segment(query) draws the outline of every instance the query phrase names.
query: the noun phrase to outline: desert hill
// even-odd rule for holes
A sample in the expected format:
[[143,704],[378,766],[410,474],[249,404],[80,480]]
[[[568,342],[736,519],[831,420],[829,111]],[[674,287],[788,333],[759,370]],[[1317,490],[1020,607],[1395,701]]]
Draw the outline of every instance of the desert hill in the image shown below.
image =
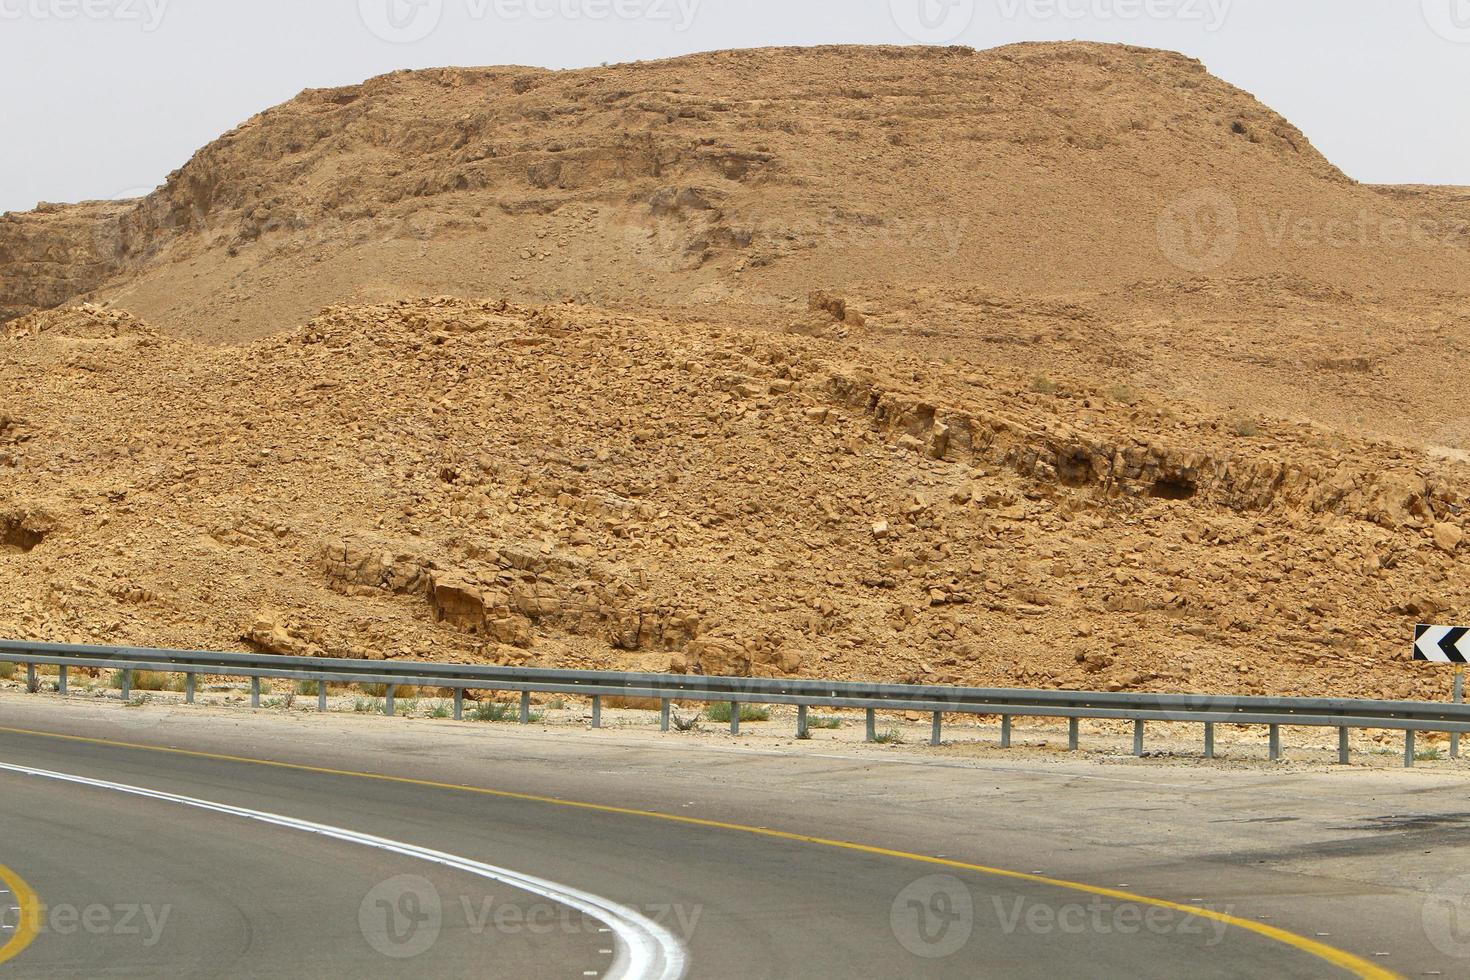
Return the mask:
[[1180,54],[1099,44],[1033,44],[996,49],[840,48],[740,51],[569,72],[503,68],[399,72],[344,89],[307,92],[221,136],[143,200],[47,206],[0,224],[0,634],[66,639],[603,666],[1091,687],[1442,696],[1439,678],[1404,662],[1413,622],[1470,615],[1462,542],[1470,425],[1460,382],[1470,366],[1470,189],[1359,186],[1336,169],[1289,122]]
[[814,289],[836,289],[869,315],[884,341],[931,354],[1021,365],[1032,372],[1072,371],[1248,412],[1304,417],[1463,452],[1470,428],[1447,383],[1466,367],[1446,332],[1464,333],[1470,264],[1470,191],[1360,186],[1344,177],[1288,121],[1181,55],[1137,48],[1076,43],[1019,45],[981,52],[960,48],[828,48],[734,51],[568,72],[513,67],[400,72],[342,89],[311,91],[251,119],[203,149],[151,196],[128,204],[57,205],[0,219],[0,319],[82,298],[122,307],[167,332],[215,343],[240,342],[303,324],[325,306],[432,295],[499,296],[534,303],[565,299],[707,322],[784,324]]

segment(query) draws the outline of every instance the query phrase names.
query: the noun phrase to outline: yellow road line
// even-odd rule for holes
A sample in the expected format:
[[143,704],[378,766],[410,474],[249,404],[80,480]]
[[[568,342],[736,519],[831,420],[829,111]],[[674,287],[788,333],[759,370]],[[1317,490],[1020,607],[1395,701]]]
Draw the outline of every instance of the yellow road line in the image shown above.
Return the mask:
[[1064,889],[1183,913],[1248,931],[1322,960],[1362,980],[1399,980],[1398,975],[1345,951],[1277,927],[1212,910],[1109,888],[886,848],[752,826],[667,813],[561,799],[530,794],[375,773],[362,772],[64,734],[0,727],[0,733],[18,734],[221,761],[248,764],[326,775],[359,778],[612,814],[623,815],[746,834],[916,862]]
[[[0,946],[0,965],[16,957],[30,945],[39,933],[42,914],[40,899],[24,880],[7,867],[0,865],[0,882],[10,893],[12,904],[19,908],[14,930],[4,944]],[[8,914],[8,907],[2,911]]]

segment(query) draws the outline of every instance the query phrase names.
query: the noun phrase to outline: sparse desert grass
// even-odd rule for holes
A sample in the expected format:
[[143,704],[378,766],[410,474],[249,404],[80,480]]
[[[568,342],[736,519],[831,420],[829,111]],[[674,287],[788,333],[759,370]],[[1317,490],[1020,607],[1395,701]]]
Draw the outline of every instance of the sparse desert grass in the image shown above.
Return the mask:
[[1140,400],[1140,396],[1134,389],[1127,385],[1120,384],[1112,387],[1108,393],[1110,398],[1126,405],[1132,406]]
[[[483,701],[470,710],[469,716],[472,720],[485,722],[519,721],[519,705],[490,701]],[[529,723],[538,723],[544,719],[544,713],[534,710],[529,713]]]
[[[167,689],[168,675],[161,672],[147,671],[132,671],[131,690],[140,691],[162,691]],[[109,685],[112,689],[122,690],[123,670],[114,670],[110,678]]]
[[295,684],[295,690],[298,695],[305,696],[318,696],[319,681],[301,680]]
[[891,729],[875,735],[874,741],[879,744],[902,744],[902,738],[900,732],[896,729]]
[[[716,702],[705,707],[703,711],[704,717],[711,722],[720,723],[728,723],[731,719],[731,705],[727,702]],[[769,709],[759,706],[740,704],[740,721],[745,722],[761,722],[768,721],[770,717]]]
[[481,701],[469,712],[472,720],[482,722],[499,722],[518,715],[518,709],[510,705],[492,701]]
[[14,678],[16,673],[17,667],[15,663],[0,662],[0,680],[10,680]]

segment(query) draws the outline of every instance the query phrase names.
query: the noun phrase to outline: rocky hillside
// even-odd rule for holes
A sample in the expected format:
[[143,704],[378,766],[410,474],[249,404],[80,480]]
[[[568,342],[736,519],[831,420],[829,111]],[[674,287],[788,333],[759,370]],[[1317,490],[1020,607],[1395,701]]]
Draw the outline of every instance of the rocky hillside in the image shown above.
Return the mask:
[[1470,616],[1463,536],[1470,421],[1461,381],[1470,368],[1470,189],[1355,185],[1269,108],[1178,54],[1106,45],[1041,43],[996,49],[846,48],[740,51],[568,72],[502,68],[401,72],[344,89],[306,92],[210,143],[147,199],[57,206],[0,219],[0,632],[57,639],[703,671],[1134,689],[1441,696],[1441,678],[1405,662],[1413,623]]
[[1470,609],[1462,543],[1469,472],[1302,424],[1270,423],[1255,431],[1192,406],[1127,398],[1082,382],[1042,391],[1022,373],[972,370],[807,335],[819,319],[841,329],[839,301],[816,296],[812,313],[783,333],[691,327],[567,304],[541,308],[450,299],[328,310],[303,328],[236,348],[204,348],[93,306],[16,320],[0,353],[0,633],[44,638],[517,663],[1089,688],[1442,696],[1442,677],[1405,662],[1413,622]]

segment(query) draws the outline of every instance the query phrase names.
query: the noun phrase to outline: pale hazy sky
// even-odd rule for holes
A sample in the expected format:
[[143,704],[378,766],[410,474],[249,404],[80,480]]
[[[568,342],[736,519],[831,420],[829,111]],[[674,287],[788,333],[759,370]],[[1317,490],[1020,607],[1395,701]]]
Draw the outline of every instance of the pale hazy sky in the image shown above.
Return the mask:
[[348,84],[395,69],[451,65],[527,64],[558,68],[664,57],[718,48],[826,43],[960,43],[982,48],[1023,40],[1092,39],[1176,49],[1202,59],[1210,70],[1253,93],[1296,123],[1330,159],[1360,181],[1470,184],[1470,0],[0,0],[0,211],[29,209],[38,202],[133,196],[155,186],[198,148],[252,114],[308,88]]

